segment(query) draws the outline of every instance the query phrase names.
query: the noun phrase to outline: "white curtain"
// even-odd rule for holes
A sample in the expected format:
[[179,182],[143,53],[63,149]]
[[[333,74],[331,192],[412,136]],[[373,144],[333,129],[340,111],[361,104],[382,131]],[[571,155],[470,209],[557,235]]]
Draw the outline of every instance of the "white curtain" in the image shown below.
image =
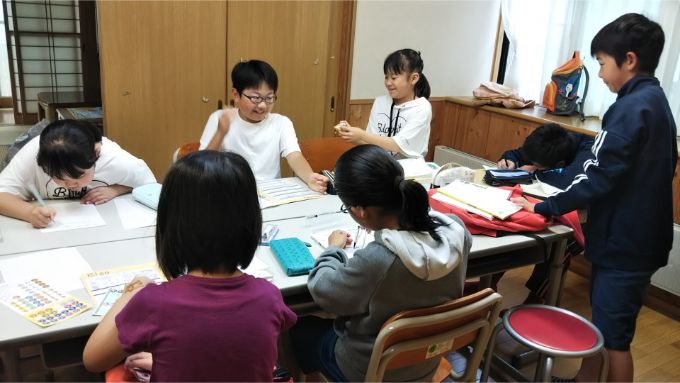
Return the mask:
[[[562,0],[544,1],[502,0],[503,25],[510,41],[510,47],[505,84],[518,90],[521,96],[542,101],[543,90],[550,77],[552,71],[570,58],[573,51],[579,50],[590,75],[590,82],[584,114],[602,117],[608,108],[616,100],[616,94],[611,93],[598,77],[599,66],[594,58],[590,56],[590,44],[594,36],[602,27],[625,13],[634,12],[643,14],[661,25],[666,35],[666,42],[656,74],[667,95],[677,123],[680,119],[680,18],[680,0]],[[581,83],[585,83],[584,76]]]

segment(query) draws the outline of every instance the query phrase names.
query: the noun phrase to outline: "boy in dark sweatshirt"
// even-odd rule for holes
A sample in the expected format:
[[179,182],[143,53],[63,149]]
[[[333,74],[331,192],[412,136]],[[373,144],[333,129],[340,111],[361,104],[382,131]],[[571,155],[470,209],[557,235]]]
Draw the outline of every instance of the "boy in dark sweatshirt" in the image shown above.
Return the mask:
[[[593,157],[592,148],[594,139],[588,135],[569,132],[558,124],[551,123],[538,126],[525,140],[522,147],[504,152],[497,164],[498,168],[506,168],[510,169],[519,168],[534,173],[537,179],[545,183],[560,189],[565,189],[571,184],[575,177],[583,172],[585,162]],[[541,263],[536,265],[525,285],[530,291],[524,303],[542,303],[547,290],[549,278],[549,264]],[[583,247],[574,240],[569,240],[565,254],[563,273],[567,271],[572,257],[583,252]],[[494,277],[494,281],[500,280],[502,273]]]
[[[677,158],[676,127],[667,99],[654,74],[664,46],[664,32],[658,24],[639,14],[625,14],[601,29],[591,42],[591,52],[600,64],[599,75],[611,91],[618,94],[617,100],[604,115],[601,132],[596,136],[592,150],[594,158],[585,162],[583,174],[577,175],[565,191],[535,205],[521,198],[512,200],[527,209],[547,216],[558,215],[580,208],[588,208],[588,223],[586,231],[586,255],[592,263],[591,289],[592,321],[603,334],[610,360],[608,381],[633,381],[633,362],[629,347],[634,335],[636,320],[652,275],[657,269],[667,264],[673,236],[672,182]],[[600,356],[584,359],[576,381],[595,381]]]
[[554,123],[539,125],[525,140],[522,147],[504,152],[497,164],[498,168],[506,168],[510,169],[519,168],[534,173],[539,180],[557,188],[563,189],[570,185],[575,176],[583,172],[583,165],[585,161],[593,157],[591,149],[594,141],[592,137],[578,133],[570,133],[559,125]]

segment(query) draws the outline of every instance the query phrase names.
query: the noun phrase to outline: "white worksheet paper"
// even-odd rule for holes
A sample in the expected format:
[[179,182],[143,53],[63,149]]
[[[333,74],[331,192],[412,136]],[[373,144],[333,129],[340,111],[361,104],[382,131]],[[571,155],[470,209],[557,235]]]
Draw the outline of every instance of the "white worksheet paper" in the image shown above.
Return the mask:
[[7,259],[0,259],[0,272],[5,282],[10,284],[14,284],[35,278],[42,280],[48,283],[57,290],[67,292],[78,290],[83,288],[80,278],[81,274],[92,272],[90,265],[86,262],[76,248],[63,248],[59,249],[49,250],[30,253]]
[[152,226],[156,224],[156,211],[137,202],[129,199],[115,198],[114,203],[116,208],[122,225],[125,230],[127,230],[144,227]]
[[103,226],[106,224],[94,205],[74,203],[65,203],[61,204],[53,204],[49,205],[57,211],[54,221],[47,227],[39,230],[42,232],[51,232]]

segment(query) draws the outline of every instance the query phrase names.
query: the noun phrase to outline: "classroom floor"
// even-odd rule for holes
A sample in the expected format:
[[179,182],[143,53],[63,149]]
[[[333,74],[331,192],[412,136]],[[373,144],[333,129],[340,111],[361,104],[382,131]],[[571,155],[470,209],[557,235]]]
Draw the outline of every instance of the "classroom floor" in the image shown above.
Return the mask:
[[[631,349],[635,363],[635,381],[646,382],[665,382],[680,381],[680,323],[644,306],[639,317],[636,337]],[[51,373],[43,367],[38,348],[22,348],[21,374],[24,381],[103,381],[99,374],[90,374],[80,366],[55,369]],[[586,317],[590,316],[588,297],[588,280],[574,273],[568,272],[562,298],[562,306]],[[521,303],[529,291],[523,285],[531,270],[531,266],[507,272],[499,284],[499,291],[504,297],[504,307],[508,307]],[[579,368],[580,361],[572,359],[557,360],[552,374],[556,376],[572,377]],[[501,332],[498,338],[497,349],[504,353],[514,352],[519,346]],[[464,368],[460,356],[453,355],[449,357],[455,371],[460,371]],[[532,374],[536,364],[530,364],[522,370],[525,374]],[[5,381],[1,372],[0,381]],[[504,379],[496,377],[499,381]]]

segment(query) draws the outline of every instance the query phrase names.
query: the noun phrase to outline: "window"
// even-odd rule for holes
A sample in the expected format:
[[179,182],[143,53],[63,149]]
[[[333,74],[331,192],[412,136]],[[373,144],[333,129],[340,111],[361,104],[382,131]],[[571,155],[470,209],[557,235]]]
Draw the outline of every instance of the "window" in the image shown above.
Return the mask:
[[602,117],[617,97],[605,87],[597,75],[599,67],[595,59],[590,56],[590,43],[595,34],[605,25],[625,13],[634,12],[643,14],[661,25],[666,36],[666,42],[660,63],[655,74],[665,91],[674,114],[677,126],[680,119],[680,2],[656,0],[557,0],[553,1],[533,0],[502,0],[502,12],[503,26],[510,42],[505,79],[505,85],[515,88],[523,98],[542,100],[543,90],[553,70],[569,59],[574,51],[579,50],[590,75],[590,82],[585,108],[585,115]]

